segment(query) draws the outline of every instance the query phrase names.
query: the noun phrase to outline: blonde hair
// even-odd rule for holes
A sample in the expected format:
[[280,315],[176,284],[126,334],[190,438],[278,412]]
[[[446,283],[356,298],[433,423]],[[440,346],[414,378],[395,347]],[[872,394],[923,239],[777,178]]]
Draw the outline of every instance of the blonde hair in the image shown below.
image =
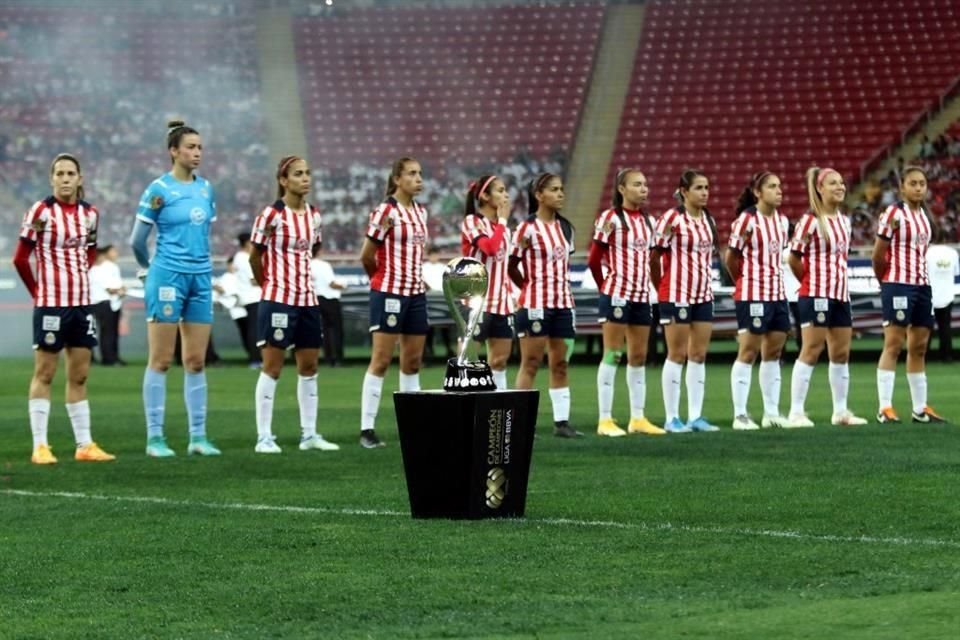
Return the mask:
[[822,198],[818,192],[818,188],[827,174],[832,173],[836,173],[840,175],[837,171],[831,168],[810,167],[806,173],[806,181],[810,210],[816,217],[821,236],[825,239],[828,235],[825,219],[826,211]]

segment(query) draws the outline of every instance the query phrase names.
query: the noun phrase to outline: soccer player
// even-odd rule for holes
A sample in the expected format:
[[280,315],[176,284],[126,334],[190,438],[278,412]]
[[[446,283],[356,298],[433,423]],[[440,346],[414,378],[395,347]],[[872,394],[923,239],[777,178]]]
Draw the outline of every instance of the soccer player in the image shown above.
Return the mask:
[[[215,456],[221,453],[206,437],[207,391],[204,363],[213,320],[211,275],[212,269],[209,241],[211,223],[216,219],[214,191],[209,182],[195,173],[202,159],[203,146],[199,132],[177,120],[169,122],[166,143],[172,166],[171,171],[155,179],[146,189],[141,197],[131,240],[134,255],[142,268],[146,270],[144,294],[148,332],[149,357],[143,380],[143,397],[147,430],[146,455],[157,458],[173,457],[175,453],[167,444],[164,434],[164,419],[166,395],[166,374],[173,359],[178,328],[181,336],[184,371],[184,394],[189,426],[188,455]],[[151,260],[146,241],[154,227],[157,231],[156,248]]]
[[569,254],[573,252],[573,226],[560,213],[564,200],[562,178],[550,173],[542,173],[528,187],[528,203],[529,217],[519,225],[514,235],[508,266],[509,277],[521,291],[516,319],[517,334],[520,339],[521,363],[516,382],[516,389],[531,389],[545,352],[547,353],[550,373],[549,393],[553,409],[555,437],[574,438],[584,435],[569,425],[570,399],[567,359],[575,334],[573,302],[568,279]]
[[874,271],[881,284],[881,291],[884,344],[877,368],[877,384],[879,400],[878,423],[896,423],[901,422],[892,405],[897,360],[905,342],[907,346],[906,372],[912,403],[912,421],[919,423],[946,422],[927,403],[927,385],[925,369],[925,358],[930,334],[934,321],[931,290],[927,265],[927,252],[935,226],[924,204],[927,193],[927,177],[920,167],[909,166],[902,171],[900,187],[902,200],[889,206],[880,217],[872,259]]
[[[47,465],[57,463],[48,441],[51,385],[57,369],[60,352],[65,348],[67,369],[66,408],[76,439],[75,460],[87,462],[113,461],[116,457],[103,451],[91,438],[90,413],[86,384],[93,348],[97,345],[95,320],[90,302],[89,268],[96,257],[96,239],[99,217],[97,209],[83,200],[83,181],[79,161],[71,154],[58,154],[50,166],[50,183],[54,194],[32,205],[24,217],[13,264],[34,301],[34,370],[29,391],[29,418],[33,439],[32,463]],[[35,253],[37,266],[35,277],[30,262],[30,255]]]
[[488,287],[484,303],[482,320],[473,339],[486,342],[487,358],[497,389],[507,389],[506,365],[510,355],[514,331],[514,310],[507,270],[507,260],[509,252],[508,219],[510,212],[510,202],[506,187],[501,179],[493,175],[484,175],[470,185],[466,197],[464,218],[461,224],[461,247],[462,255],[477,259],[485,265],[488,276]]
[[278,186],[277,201],[263,210],[254,221],[251,236],[250,263],[254,277],[262,292],[258,310],[258,345],[261,349],[262,367],[255,389],[256,422],[258,437],[254,452],[272,454],[282,453],[272,432],[273,407],[277,384],[287,351],[294,350],[298,374],[297,394],[301,427],[300,450],[338,450],[339,446],[326,440],[317,433],[317,362],[322,339],[320,311],[310,272],[312,249],[321,244],[321,217],[319,211],[305,200],[311,185],[311,173],[306,161],[296,156],[281,158],[276,175]]
[[[662,373],[662,386],[666,418],[665,430],[669,433],[704,432],[717,431],[717,427],[702,416],[705,383],[705,359],[712,331],[713,307],[712,274],[712,257],[717,248],[717,233],[714,219],[706,208],[709,198],[709,179],[697,170],[688,169],[682,173],[675,195],[681,204],[665,213],[659,218],[655,231],[654,247],[650,257],[650,279],[657,289],[660,311],[660,322],[664,329],[667,345],[667,354]],[[687,391],[688,423],[684,423],[679,419],[680,379],[685,361],[687,366],[685,382]]]
[[386,199],[370,214],[367,232],[361,252],[361,261],[370,279],[370,295],[369,318],[373,344],[370,362],[362,384],[360,445],[366,448],[378,448],[386,445],[375,433],[375,423],[378,412],[384,378],[398,341],[400,345],[400,373],[399,388],[401,392],[420,390],[419,373],[428,325],[425,289],[422,274],[424,251],[428,236],[426,209],[414,200],[424,187],[421,165],[413,158],[403,157],[393,163],[387,182]]
[[866,424],[866,420],[853,414],[847,407],[849,384],[849,354],[852,335],[852,322],[848,286],[847,266],[850,238],[850,222],[839,210],[847,191],[842,176],[834,169],[811,167],[805,175],[810,208],[797,223],[791,243],[790,268],[800,282],[798,313],[802,331],[802,348],[793,368],[791,384],[791,407],[787,427],[813,427],[814,423],[805,414],[804,405],[815,365],[826,343],[830,363],[828,372],[833,404],[832,425],[852,426]]
[[[782,253],[788,242],[789,221],[777,209],[782,203],[781,182],[777,175],[764,171],[753,176],[750,183],[741,194],[736,209],[737,216],[732,225],[724,264],[735,282],[734,297],[738,327],[738,354],[731,371],[731,387],[734,409],[733,430],[754,430],[763,427],[783,427],[787,421],[778,411],[781,385],[780,357],[790,326],[789,310],[782,274]],[[761,425],[757,425],[748,414],[747,405],[752,378],[752,366],[759,354],[761,358],[759,377],[764,409]]]
[[[588,265],[599,288],[599,321],[602,325],[603,355],[597,374],[599,417],[597,432],[599,436],[620,437],[629,433],[653,435],[663,435],[665,431],[648,420],[644,415],[646,390],[645,364],[651,324],[649,254],[653,239],[653,221],[642,209],[648,200],[649,190],[645,175],[638,169],[627,168],[618,172],[615,179],[612,207],[600,213],[596,221],[593,241],[588,258]],[[612,417],[615,378],[625,339],[627,348],[627,383],[630,402],[630,419],[627,430],[620,428]],[[604,276],[603,264],[610,266]]]

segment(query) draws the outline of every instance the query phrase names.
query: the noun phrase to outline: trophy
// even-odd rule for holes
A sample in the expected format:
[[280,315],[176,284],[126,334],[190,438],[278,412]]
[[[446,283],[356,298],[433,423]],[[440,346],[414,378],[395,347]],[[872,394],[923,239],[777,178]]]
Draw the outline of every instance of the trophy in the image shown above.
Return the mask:
[[[456,257],[449,262],[443,275],[443,293],[449,309],[462,336],[458,357],[448,359],[443,386],[444,391],[460,391],[472,392],[497,390],[489,366],[486,362],[471,362],[467,360],[467,351],[471,340],[482,316],[483,302],[488,287],[488,276],[485,266],[478,260],[467,257]],[[465,322],[459,306],[460,300],[468,299],[469,315]]]

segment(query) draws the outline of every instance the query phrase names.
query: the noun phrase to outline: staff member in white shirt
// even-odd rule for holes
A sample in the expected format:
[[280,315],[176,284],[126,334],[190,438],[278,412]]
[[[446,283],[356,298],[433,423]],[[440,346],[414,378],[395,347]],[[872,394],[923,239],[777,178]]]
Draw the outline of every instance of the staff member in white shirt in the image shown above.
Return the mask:
[[939,359],[943,362],[952,362],[952,309],[955,292],[955,279],[960,273],[960,257],[955,249],[944,244],[945,236],[944,232],[938,229],[935,233],[935,243],[928,247],[927,258],[928,274],[932,292],[932,302],[936,322],[939,347]]
[[342,309],[340,300],[342,292],[347,288],[345,284],[336,278],[332,265],[320,257],[321,245],[316,245],[313,250],[313,257],[310,264],[311,275],[318,300],[323,329],[323,351],[326,362],[333,367],[341,366],[344,358],[343,345],[343,324]]
[[237,293],[240,305],[244,307],[247,312],[246,331],[244,346],[251,368],[259,368],[261,363],[260,351],[257,345],[257,326],[258,308],[261,297],[261,287],[256,284],[250,262],[250,255],[252,248],[249,232],[239,233],[237,237],[239,249],[234,255],[232,260],[238,286]]
[[112,245],[106,245],[98,249],[96,261],[89,271],[91,304],[99,331],[100,363],[106,366],[124,366],[127,364],[119,356],[119,329],[122,305],[122,298],[126,292],[119,267],[116,262],[118,255],[117,249]]

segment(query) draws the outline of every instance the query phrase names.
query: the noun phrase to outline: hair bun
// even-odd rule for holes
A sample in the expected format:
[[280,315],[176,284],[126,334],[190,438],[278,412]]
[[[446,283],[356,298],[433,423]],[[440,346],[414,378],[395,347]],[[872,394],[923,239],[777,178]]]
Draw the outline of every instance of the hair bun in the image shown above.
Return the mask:
[[182,120],[169,120],[167,123],[167,128],[170,130],[185,126],[185,122]]

